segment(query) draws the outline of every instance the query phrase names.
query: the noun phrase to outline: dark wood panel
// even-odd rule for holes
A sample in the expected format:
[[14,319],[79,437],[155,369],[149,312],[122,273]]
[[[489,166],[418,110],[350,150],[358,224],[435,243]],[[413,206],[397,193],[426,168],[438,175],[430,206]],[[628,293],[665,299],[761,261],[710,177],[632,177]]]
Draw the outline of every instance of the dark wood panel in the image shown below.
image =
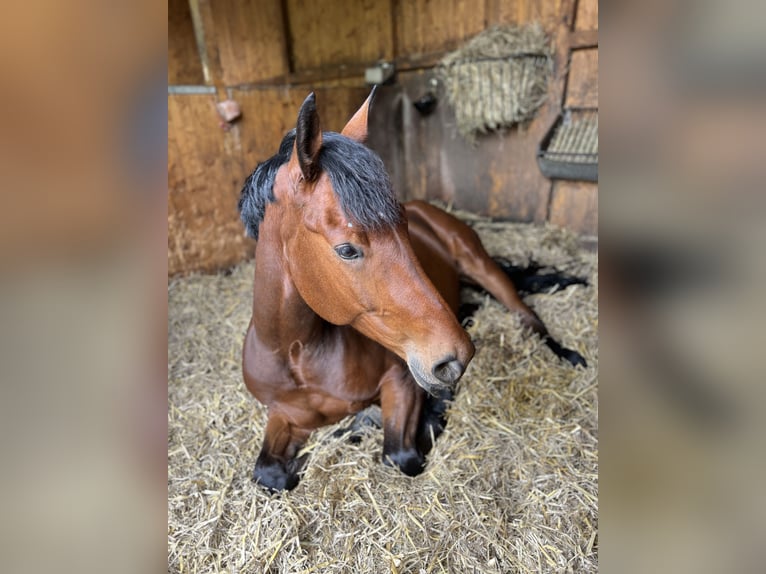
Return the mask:
[[[551,183],[543,177],[536,165],[535,154],[537,144],[547,128],[550,113],[545,113],[522,130],[514,129],[504,134],[491,134],[478,137],[475,144],[465,140],[456,131],[454,114],[439,86],[432,85],[432,72],[410,72],[399,74],[399,87],[384,87],[372,113],[374,129],[369,144],[382,155],[402,199],[440,199],[462,209],[506,219],[541,222],[545,220]],[[439,101],[436,110],[431,115],[421,116],[412,103],[429,91],[435,91]]]
[[397,3],[395,11],[396,41],[396,55],[412,56],[453,49],[462,41],[482,31],[486,27],[484,3],[467,0],[402,0]]
[[598,235],[598,185],[591,182],[567,181],[555,181],[550,208],[550,222],[557,225],[585,235]]
[[188,0],[168,0],[168,85],[203,84],[204,80],[201,62],[197,48]]
[[598,49],[593,49],[572,51],[567,88],[566,107],[598,107]]
[[290,31],[291,57],[295,71],[311,70],[358,63],[368,63],[383,59],[393,59],[393,35],[390,0],[363,0],[351,2],[338,2],[334,0],[286,0]]
[[369,134],[367,144],[379,154],[385,165],[391,180],[394,189],[401,200],[407,199],[406,192],[408,188],[405,170],[405,147],[402,127],[404,123],[403,116],[403,98],[401,85],[397,84],[380,86],[376,92],[368,118]]

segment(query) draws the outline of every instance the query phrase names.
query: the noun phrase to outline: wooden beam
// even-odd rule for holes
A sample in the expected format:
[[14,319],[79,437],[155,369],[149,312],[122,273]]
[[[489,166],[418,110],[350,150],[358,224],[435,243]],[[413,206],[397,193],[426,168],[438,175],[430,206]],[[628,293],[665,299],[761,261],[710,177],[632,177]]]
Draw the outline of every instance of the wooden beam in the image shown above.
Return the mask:
[[208,53],[205,38],[205,33],[203,21],[201,14],[199,0],[189,0],[189,4],[198,53],[202,68],[204,80],[205,84],[213,84],[213,80],[210,68]]
[[598,48],[598,30],[575,30],[569,34],[569,45],[572,50],[591,48]]

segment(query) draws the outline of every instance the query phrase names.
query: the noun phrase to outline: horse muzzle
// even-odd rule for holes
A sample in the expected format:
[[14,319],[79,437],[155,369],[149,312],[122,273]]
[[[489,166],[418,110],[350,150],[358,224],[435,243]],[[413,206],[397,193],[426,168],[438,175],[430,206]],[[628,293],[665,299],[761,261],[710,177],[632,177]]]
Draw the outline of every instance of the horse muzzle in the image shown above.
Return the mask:
[[432,363],[429,367],[425,367],[420,359],[415,357],[411,358],[408,357],[407,364],[417,384],[431,394],[433,394],[444,389],[453,389],[463,374],[473,355],[474,348],[470,343],[470,352],[466,353],[466,358],[462,360],[458,358],[453,354],[447,355]]

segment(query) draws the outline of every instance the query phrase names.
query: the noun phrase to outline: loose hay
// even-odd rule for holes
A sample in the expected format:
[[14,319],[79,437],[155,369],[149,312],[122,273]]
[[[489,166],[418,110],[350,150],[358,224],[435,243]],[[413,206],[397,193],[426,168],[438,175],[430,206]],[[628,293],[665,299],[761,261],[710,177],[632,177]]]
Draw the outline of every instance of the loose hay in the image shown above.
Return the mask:
[[490,28],[476,36],[459,49],[446,55],[439,64],[438,73],[444,83],[448,100],[455,110],[457,130],[465,137],[471,139],[478,133],[502,129],[531,119],[547,97],[547,89],[552,70],[551,46],[548,38],[538,23],[523,26],[502,26]]
[[310,457],[305,475],[295,491],[272,497],[249,480],[264,432],[265,409],[246,392],[240,370],[241,342],[251,311],[253,262],[244,263],[226,274],[180,278],[169,282],[168,566],[171,572],[387,573],[392,572],[597,572],[597,363],[597,262],[595,254],[581,250],[575,237],[552,227],[497,223],[461,213],[470,220],[492,255],[502,255],[519,264],[532,258],[587,277],[592,286],[574,286],[556,294],[529,296],[528,300],[562,344],[576,349],[588,359],[589,368],[576,370],[553,356],[536,336],[521,333],[519,321],[495,301],[470,291],[465,294],[483,301],[469,328],[477,348],[449,414],[449,424],[429,457],[425,473],[413,479],[381,464],[382,430],[368,429],[358,445],[331,436],[336,426],[316,431],[307,447]]

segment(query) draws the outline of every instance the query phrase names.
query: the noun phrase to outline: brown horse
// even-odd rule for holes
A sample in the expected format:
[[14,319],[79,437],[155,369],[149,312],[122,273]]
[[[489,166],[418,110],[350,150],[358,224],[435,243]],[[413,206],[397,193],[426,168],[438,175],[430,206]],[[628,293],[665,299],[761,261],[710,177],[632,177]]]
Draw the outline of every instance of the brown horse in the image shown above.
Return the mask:
[[276,156],[259,165],[246,182],[238,207],[249,234],[257,239],[253,314],[245,338],[243,353],[244,380],[251,393],[269,409],[263,446],[255,466],[254,480],[273,491],[295,488],[303,461],[297,455],[310,433],[376,403],[381,405],[384,434],[383,460],[412,476],[422,471],[425,456],[443,427],[444,403],[474,354],[474,346],[454,315],[459,305],[459,282],[462,277],[481,285],[509,309],[520,313],[524,323],[545,338],[554,352],[576,364],[584,364],[583,358],[552,341],[539,317],[521,301],[512,282],[487,254],[475,233],[458,219],[424,202],[412,202],[403,206],[397,201],[380,158],[364,145],[371,95],[339,134],[321,131],[313,93],[302,104],[295,129],[286,135]]

